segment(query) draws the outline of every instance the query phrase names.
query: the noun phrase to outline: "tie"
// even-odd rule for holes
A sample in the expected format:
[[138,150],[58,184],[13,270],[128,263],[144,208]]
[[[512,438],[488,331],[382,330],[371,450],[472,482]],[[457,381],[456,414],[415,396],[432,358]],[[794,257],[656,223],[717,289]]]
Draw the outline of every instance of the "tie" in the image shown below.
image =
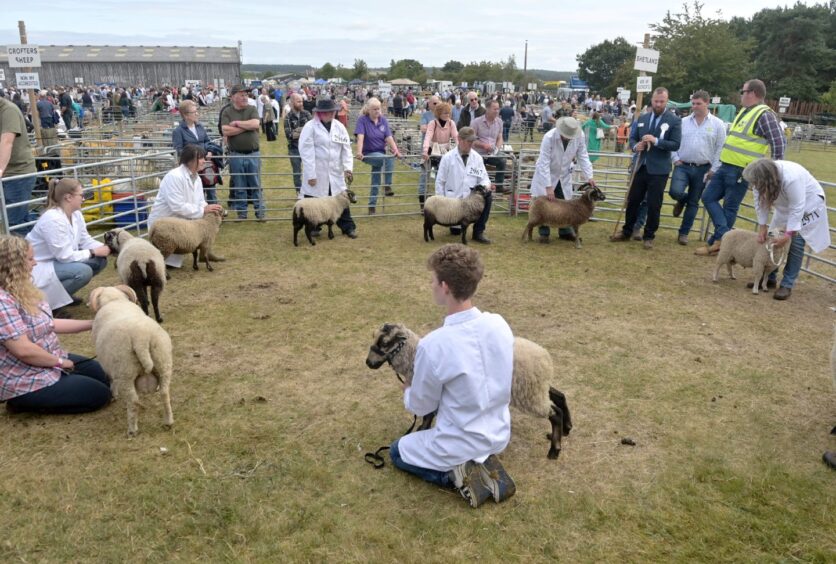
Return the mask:
[[651,133],[655,130],[656,124],[656,118],[657,120],[655,113],[654,113],[651,119],[650,126],[648,132]]

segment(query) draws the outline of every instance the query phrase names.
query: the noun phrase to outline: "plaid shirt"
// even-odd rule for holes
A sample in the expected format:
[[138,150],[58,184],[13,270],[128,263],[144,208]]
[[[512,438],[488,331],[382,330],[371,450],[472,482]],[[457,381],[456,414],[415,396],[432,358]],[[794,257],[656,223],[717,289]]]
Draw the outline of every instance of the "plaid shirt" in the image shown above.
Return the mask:
[[18,339],[25,335],[29,340],[52,354],[67,358],[67,353],[61,349],[57,336],[54,331],[54,326],[50,308],[46,302],[40,302],[39,307],[40,313],[36,315],[31,314],[13,297],[4,290],[0,288],[0,401],[5,401],[43,388],[53,384],[59,380],[61,372],[58,368],[35,367],[19,360],[4,346],[5,342]]
[[766,139],[771,149],[772,158],[775,160],[782,160],[784,156],[786,141],[784,133],[781,129],[780,124],[775,114],[771,111],[765,111],[758,120],[754,130],[756,134]]

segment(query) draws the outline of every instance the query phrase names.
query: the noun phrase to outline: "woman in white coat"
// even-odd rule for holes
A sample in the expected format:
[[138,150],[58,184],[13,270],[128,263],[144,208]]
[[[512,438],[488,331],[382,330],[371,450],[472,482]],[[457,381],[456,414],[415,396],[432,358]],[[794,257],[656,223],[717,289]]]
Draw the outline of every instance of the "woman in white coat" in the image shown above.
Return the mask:
[[[332,100],[320,98],[314,109],[314,119],[306,123],[302,129],[299,139],[299,151],[303,167],[303,180],[300,197],[320,197],[337,195],[347,189],[346,180],[349,184],[353,179],[353,163],[350,140],[347,130],[340,122],[334,119],[338,107]],[[356,226],[347,207],[336,222],[342,233],[352,239],[356,238]]]
[[82,301],[72,295],[89,283],[92,278],[106,266],[110,248],[89,236],[81,209],[84,199],[82,185],[72,177],[50,181],[47,199],[48,208],[40,218],[26,238],[32,246],[37,264],[33,270],[34,283],[45,295],[52,311],[69,304],[76,305]]
[[[223,207],[218,204],[206,204],[203,187],[198,172],[205,163],[206,151],[198,145],[189,144],[185,146],[180,155],[180,165],[167,173],[161,182],[160,188],[148,218],[149,230],[158,219],[168,217],[177,217],[190,220],[202,218],[206,213],[223,213]],[[183,260],[183,255],[173,254],[166,259],[166,265],[176,268],[181,268]],[[214,256],[210,254],[209,260],[218,261],[224,261],[222,257]]]
[[[593,168],[588,154],[584,135],[577,120],[567,116],[557,120],[554,128],[547,132],[541,143],[540,153],[535,166],[535,171],[531,186],[531,198],[545,197],[552,201],[556,199],[573,199],[572,173],[575,159],[588,183],[594,186]],[[571,227],[559,229],[559,238],[574,241],[575,235]],[[540,243],[549,243],[550,226],[539,226]]]
[[[789,243],[790,247],[780,286],[773,296],[775,300],[785,300],[789,298],[801,268],[806,243],[814,253],[822,252],[830,246],[831,241],[824,190],[818,182],[803,166],[793,162],[763,158],[749,164],[743,172],[743,177],[753,189],[758,225],[758,242],[765,243],[769,229],[785,228],[785,233],[776,239],[775,246],[779,248]],[[777,270],[769,276],[768,287],[776,286],[777,276]],[[767,225],[769,213],[774,206],[774,211],[771,224]]]

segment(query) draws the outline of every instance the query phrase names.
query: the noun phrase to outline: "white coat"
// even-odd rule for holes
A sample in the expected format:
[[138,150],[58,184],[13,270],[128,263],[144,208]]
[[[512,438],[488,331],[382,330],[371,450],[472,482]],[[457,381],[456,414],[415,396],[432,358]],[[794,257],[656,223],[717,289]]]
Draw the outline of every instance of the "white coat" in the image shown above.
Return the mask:
[[[818,182],[802,165],[788,161],[781,160],[774,163],[778,167],[782,181],[782,189],[774,204],[774,211],[770,228],[786,227],[788,231],[799,232],[814,253],[820,253],[829,247],[831,241],[824,190]],[[767,225],[769,210],[759,206],[758,190],[753,187],[756,211],[759,225]]]
[[436,195],[462,199],[470,195],[472,188],[479,185],[489,188],[490,180],[482,156],[475,151],[471,149],[466,166],[457,148],[445,154],[441,159],[436,177]]
[[573,192],[574,188],[572,184],[573,161],[577,158],[577,164],[588,181],[593,178],[593,167],[588,155],[584,133],[579,131],[578,136],[571,140],[564,150],[559,130],[555,128],[550,130],[543,138],[531,185],[531,198],[545,196],[547,187],[555,188],[558,182],[560,182],[564,198],[568,200],[573,198]]
[[[160,188],[148,218],[149,230],[157,219],[168,217],[178,217],[186,219],[199,219],[203,217],[206,204],[201,180],[197,173],[193,175],[185,165],[181,165],[167,173],[161,182]],[[180,254],[172,254],[166,260],[166,264],[179,269],[182,265],[184,256]]]
[[[300,198],[307,196],[321,197],[329,195],[329,185],[332,195],[336,195],[347,189],[343,171],[353,171],[353,160],[349,135],[345,127],[335,119],[331,122],[330,133],[318,119],[312,119],[305,124],[300,134],[299,141],[299,151],[303,166],[302,183]],[[312,179],[316,179],[316,185],[311,187],[308,183]]]

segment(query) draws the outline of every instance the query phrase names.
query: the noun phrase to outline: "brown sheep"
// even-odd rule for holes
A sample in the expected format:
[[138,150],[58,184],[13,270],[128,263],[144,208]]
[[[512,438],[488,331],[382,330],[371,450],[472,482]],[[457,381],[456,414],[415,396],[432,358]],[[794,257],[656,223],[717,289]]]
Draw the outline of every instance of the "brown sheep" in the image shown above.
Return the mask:
[[575,247],[581,249],[581,239],[579,235],[579,226],[589,221],[595,207],[596,202],[605,200],[605,195],[600,189],[589,184],[583,184],[580,189],[583,195],[573,200],[560,200],[550,201],[544,197],[535,198],[529,208],[529,221],[522,234],[523,240],[532,240],[533,229],[542,225],[547,225],[553,227],[572,227],[576,233]]

